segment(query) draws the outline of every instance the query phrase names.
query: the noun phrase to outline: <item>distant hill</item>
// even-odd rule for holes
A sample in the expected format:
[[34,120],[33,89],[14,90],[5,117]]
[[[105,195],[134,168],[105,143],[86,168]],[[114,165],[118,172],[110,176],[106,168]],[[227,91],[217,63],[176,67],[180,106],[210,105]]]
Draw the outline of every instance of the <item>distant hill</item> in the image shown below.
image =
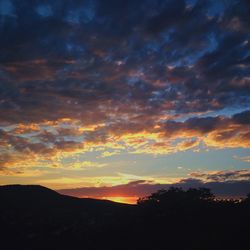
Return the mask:
[[[45,187],[32,185],[25,186],[19,185],[0,186],[0,250],[40,250],[44,249],[63,250],[103,250],[136,250],[140,249],[157,250],[179,250],[210,249],[221,250],[240,249],[247,249],[250,232],[249,226],[250,220],[250,204],[249,199],[240,203],[233,201],[214,201],[207,189],[200,190],[196,189],[185,191],[174,189],[167,191],[162,190],[148,198],[142,199],[138,206],[117,203],[108,201],[83,198],[83,199],[62,195]],[[198,197],[203,197],[202,201]]]
[[15,211],[15,213],[22,213],[22,216],[37,216],[39,213],[39,217],[52,216],[55,218],[63,217],[63,219],[79,217],[84,218],[89,218],[97,216],[107,216],[111,213],[115,213],[126,208],[130,207],[129,205],[117,203],[111,201],[103,200],[99,200],[88,198],[78,198],[59,194],[57,192],[42,186],[36,185],[7,185],[5,186],[0,186],[0,199],[1,203],[0,210],[1,214],[8,213],[11,211]]
[[[91,199],[89,198],[77,198],[60,194],[54,191],[44,187],[36,185],[8,185],[4,186],[0,186],[0,230],[1,250],[10,249],[19,249],[20,244],[25,245],[25,249],[44,249],[47,242],[63,249],[71,244],[71,240],[85,240],[85,245],[89,244],[90,234],[93,239],[96,228],[101,228],[104,224],[108,226],[119,223],[118,218],[122,218],[121,214],[125,214],[130,213],[132,206],[125,204],[116,203],[111,201]],[[79,237],[80,233],[84,236]]]
[[[0,186],[0,197],[6,202],[8,202],[12,204],[17,203],[25,200],[26,201],[33,202],[37,201],[41,202],[45,200],[47,201],[53,199],[57,199],[61,196],[58,193],[52,190],[42,186],[36,185],[7,185],[5,186]],[[22,203],[18,205],[24,205],[23,202]]]
[[[57,192],[48,188],[38,185],[6,185],[4,186],[0,186],[0,199],[10,206],[11,205],[15,206],[16,208],[20,208],[29,205],[39,206],[43,206],[48,207],[48,204],[53,205],[58,205],[63,204],[67,206],[84,206],[84,208],[91,206],[95,206],[104,208],[105,207],[125,207],[127,204],[121,204],[106,200],[100,200],[88,198],[78,198],[70,196],[60,194]],[[59,206],[58,209],[62,209]]]

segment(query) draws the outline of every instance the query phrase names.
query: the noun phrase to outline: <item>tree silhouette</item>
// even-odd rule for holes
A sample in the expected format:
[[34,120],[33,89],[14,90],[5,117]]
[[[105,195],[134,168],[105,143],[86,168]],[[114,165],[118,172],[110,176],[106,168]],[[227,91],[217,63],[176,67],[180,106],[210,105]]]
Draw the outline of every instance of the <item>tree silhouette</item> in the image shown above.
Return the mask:
[[210,189],[204,188],[191,188],[187,190],[186,191],[181,188],[172,187],[167,190],[163,189],[156,192],[147,197],[141,198],[138,200],[137,204],[142,207],[155,208],[162,208],[171,210],[172,209],[185,208],[183,207],[187,208],[191,206],[195,206],[212,201],[214,199],[214,195],[211,193]]

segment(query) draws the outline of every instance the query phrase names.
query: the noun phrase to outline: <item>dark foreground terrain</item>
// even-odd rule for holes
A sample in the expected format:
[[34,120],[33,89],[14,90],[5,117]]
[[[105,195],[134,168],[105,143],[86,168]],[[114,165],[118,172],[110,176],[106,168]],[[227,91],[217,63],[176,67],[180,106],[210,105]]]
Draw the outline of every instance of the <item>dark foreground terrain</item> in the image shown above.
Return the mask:
[[10,186],[0,186],[0,250],[17,249],[25,250],[56,249],[83,249],[106,249],[150,249],[154,250],[161,249],[202,250],[211,249],[250,249],[250,203],[248,198],[241,202],[231,201],[215,201],[209,190],[205,189],[192,189],[185,191],[178,189],[162,190],[150,196],[140,200],[136,206],[116,203],[108,201],[89,199],[80,199],[61,195],[54,191],[40,186],[27,186],[14,185]]

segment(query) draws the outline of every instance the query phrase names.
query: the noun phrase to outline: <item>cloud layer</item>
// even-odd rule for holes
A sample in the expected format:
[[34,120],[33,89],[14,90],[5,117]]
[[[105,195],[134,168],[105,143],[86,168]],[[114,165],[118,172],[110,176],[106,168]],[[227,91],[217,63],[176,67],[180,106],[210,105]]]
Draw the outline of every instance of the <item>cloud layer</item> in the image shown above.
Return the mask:
[[181,179],[180,181],[170,184],[163,184],[157,183],[150,181],[144,180],[140,180],[132,181],[127,184],[110,186],[104,187],[86,187],[71,189],[58,190],[60,193],[73,196],[80,197],[93,197],[97,198],[116,197],[134,197],[134,203],[136,200],[136,198],[141,198],[149,195],[159,190],[163,189],[167,189],[171,187],[180,187],[186,189],[190,188],[194,188],[205,187],[210,189],[217,197],[224,198],[242,198],[249,194],[250,188],[250,170],[238,170],[234,171],[230,171],[219,171],[209,172],[191,173],[191,178]]
[[[198,151],[202,148],[250,148],[250,68],[249,64],[250,56],[249,1],[216,1],[170,0],[156,1],[78,0],[74,1],[58,0],[29,1],[3,0],[0,5],[0,170],[2,175],[16,175],[23,172],[25,168],[37,166],[68,168],[81,165],[77,158],[80,153],[96,151],[98,159],[102,159],[123,153],[163,155],[189,150]],[[106,166],[101,162],[88,164],[94,167]]]
[[98,121],[111,122],[116,114],[123,118],[143,116],[149,121],[153,118],[150,114],[160,116],[167,113],[184,114],[192,112],[215,110],[240,105],[249,105],[249,34],[248,15],[249,5],[248,1],[229,1],[224,5],[219,0],[220,6],[216,6],[212,0],[194,4],[184,1],[128,1],[124,2],[114,1],[75,1],[71,4],[67,1],[23,1],[5,0],[1,12],[1,54],[0,58],[1,68],[1,121],[9,123],[38,122],[63,118],[79,119],[87,123],[94,123]]

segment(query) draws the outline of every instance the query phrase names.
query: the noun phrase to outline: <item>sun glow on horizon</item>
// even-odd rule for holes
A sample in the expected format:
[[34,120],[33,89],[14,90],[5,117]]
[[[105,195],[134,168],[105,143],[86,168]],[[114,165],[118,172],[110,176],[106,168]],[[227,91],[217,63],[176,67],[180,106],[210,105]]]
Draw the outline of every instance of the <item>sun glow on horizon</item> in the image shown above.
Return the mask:
[[120,203],[132,204],[136,204],[139,197],[135,196],[108,196],[106,197],[101,197],[101,199],[108,200]]
[[78,198],[87,198],[103,200],[107,200],[119,203],[130,204],[136,204],[138,199],[140,198],[136,196],[125,196],[119,195],[121,196],[82,196]]

